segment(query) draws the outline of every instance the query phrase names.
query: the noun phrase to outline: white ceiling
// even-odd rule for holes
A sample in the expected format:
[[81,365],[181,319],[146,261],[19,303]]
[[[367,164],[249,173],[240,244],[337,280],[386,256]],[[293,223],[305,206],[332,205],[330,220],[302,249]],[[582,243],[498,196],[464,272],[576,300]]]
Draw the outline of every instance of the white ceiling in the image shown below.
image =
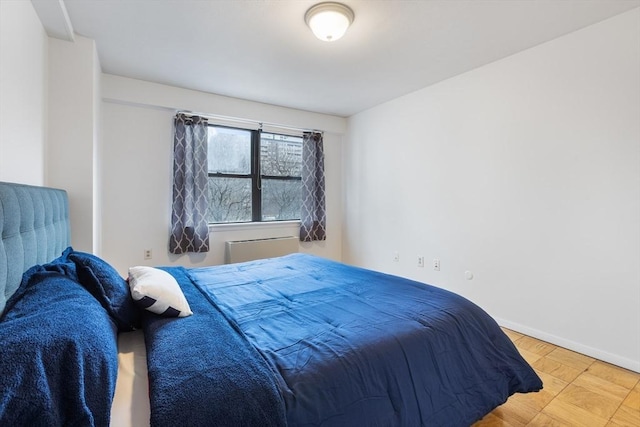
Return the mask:
[[32,0],[49,35],[64,33],[70,25],[75,33],[95,40],[103,72],[260,102],[341,116],[348,116],[389,100],[518,52],[639,6],[640,0],[342,0],[355,11],[355,21],[342,40],[330,43],[317,40],[303,22],[305,11],[319,1],[301,0],[58,0],[63,12],[48,18],[42,4],[46,0]]

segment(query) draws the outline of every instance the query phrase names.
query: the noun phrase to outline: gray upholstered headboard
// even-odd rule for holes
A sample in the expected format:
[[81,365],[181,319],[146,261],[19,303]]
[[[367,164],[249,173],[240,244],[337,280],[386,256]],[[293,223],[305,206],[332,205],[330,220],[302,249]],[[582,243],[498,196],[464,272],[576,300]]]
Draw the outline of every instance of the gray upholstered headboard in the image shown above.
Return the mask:
[[0,314],[4,309],[7,300],[20,285],[22,274],[33,265],[46,263],[58,257],[70,244],[69,212],[67,194],[64,190],[11,183],[0,182]]

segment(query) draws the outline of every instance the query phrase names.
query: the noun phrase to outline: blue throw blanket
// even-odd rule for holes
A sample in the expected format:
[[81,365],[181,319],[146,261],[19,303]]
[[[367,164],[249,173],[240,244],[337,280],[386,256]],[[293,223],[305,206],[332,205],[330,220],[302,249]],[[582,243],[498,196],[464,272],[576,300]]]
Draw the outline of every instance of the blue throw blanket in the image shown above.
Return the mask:
[[284,405],[269,365],[244,336],[233,329],[223,315],[205,299],[191,281],[183,268],[166,268],[178,281],[194,314],[185,318],[163,318],[148,312],[143,319],[143,327],[147,352],[152,426],[256,426],[264,427],[285,425]]
[[68,266],[52,266],[49,272],[44,266],[36,266],[24,274],[22,285],[9,301],[0,322],[0,426],[57,426],[66,425],[89,426],[108,426],[117,370],[117,346],[115,325],[101,305],[78,283],[66,275],[74,276],[73,271],[66,271]]

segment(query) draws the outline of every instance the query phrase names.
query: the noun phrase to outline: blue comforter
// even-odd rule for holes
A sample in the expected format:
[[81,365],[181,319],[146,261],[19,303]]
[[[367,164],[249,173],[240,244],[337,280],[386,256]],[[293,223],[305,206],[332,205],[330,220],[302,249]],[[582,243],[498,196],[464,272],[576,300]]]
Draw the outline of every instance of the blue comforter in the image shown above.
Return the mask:
[[[512,393],[536,391],[543,387],[540,379],[518,353],[512,343],[489,316],[474,304],[457,295],[435,287],[302,254],[240,264],[190,270],[188,274],[208,301],[206,309],[193,292],[187,295],[190,304],[198,304],[193,317],[201,316],[199,311],[223,313],[236,336],[251,344],[268,363],[283,399],[287,424],[299,426],[468,426],[505,401]],[[195,388],[188,399],[205,402],[211,397]],[[199,347],[203,358],[219,358],[218,352]],[[202,367],[179,363],[181,372],[198,372]],[[173,405],[172,411],[179,413],[182,407],[170,403],[172,388],[163,404]],[[191,335],[185,346],[200,342],[199,335]],[[148,359],[153,360],[158,350],[149,348]],[[164,381],[168,375],[159,369],[155,374]],[[178,349],[174,361],[182,360],[184,352]],[[198,378],[199,382],[218,382],[213,378]],[[234,409],[239,412],[247,411],[249,404]],[[157,340],[156,345],[168,351],[165,344]],[[181,281],[184,290],[192,285]]]

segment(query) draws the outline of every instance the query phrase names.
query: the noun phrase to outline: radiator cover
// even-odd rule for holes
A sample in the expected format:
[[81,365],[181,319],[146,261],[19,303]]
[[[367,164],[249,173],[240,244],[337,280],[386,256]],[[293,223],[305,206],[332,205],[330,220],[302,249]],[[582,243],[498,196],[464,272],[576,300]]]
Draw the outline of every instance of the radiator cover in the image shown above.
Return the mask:
[[249,240],[229,241],[225,242],[225,264],[249,261],[258,259],[271,258],[285,255],[299,251],[299,238],[292,236],[280,237],[261,239]]

